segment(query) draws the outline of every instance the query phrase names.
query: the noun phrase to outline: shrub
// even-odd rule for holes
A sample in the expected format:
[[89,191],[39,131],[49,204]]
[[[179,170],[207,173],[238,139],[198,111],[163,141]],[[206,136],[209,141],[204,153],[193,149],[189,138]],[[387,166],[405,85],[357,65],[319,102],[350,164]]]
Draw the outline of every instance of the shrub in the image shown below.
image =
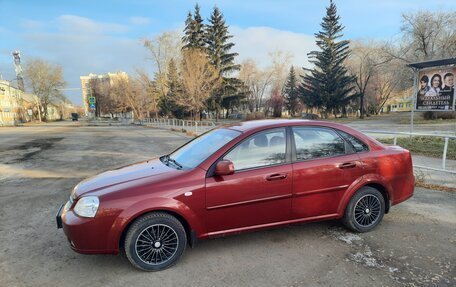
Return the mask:
[[246,119],[247,121],[252,120],[256,120],[263,119],[265,118],[265,114],[262,112],[253,112],[255,113],[250,113],[246,115]]
[[428,111],[423,114],[423,118],[426,120],[430,120],[441,119],[445,120],[446,119],[456,119],[456,112],[438,112]]

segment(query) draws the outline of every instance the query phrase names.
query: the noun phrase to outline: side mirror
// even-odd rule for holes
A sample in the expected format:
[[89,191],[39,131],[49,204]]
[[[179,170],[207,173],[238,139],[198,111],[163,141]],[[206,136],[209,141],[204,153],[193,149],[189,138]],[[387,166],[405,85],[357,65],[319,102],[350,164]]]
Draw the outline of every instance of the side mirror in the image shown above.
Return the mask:
[[234,166],[232,162],[228,160],[220,160],[216,165],[215,170],[215,174],[221,176],[226,175],[230,175],[234,173]]

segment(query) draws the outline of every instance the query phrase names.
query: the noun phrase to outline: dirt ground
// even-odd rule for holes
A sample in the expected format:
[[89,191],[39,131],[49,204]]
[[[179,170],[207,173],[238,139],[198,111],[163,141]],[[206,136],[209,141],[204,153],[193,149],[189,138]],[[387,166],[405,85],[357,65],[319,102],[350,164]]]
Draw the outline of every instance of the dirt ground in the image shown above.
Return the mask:
[[413,199],[392,208],[379,227],[370,233],[358,234],[348,232],[336,221],[297,225],[202,241],[193,249],[188,248],[180,262],[170,269],[156,273],[141,272],[132,267],[124,255],[80,255],[71,250],[62,230],[56,229],[55,216],[58,206],[66,201],[73,186],[86,177],[107,169],[168,153],[189,139],[184,134],[140,127],[91,127],[69,122],[54,124],[0,129],[0,286],[367,286],[456,286],[456,194],[417,188]]

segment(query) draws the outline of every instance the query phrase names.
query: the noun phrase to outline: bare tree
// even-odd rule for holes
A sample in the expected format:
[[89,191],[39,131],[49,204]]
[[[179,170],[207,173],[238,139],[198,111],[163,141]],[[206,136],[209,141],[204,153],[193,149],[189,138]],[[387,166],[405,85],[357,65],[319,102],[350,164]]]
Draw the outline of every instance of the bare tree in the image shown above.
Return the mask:
[[399,90],[403,90],[407,88],[407,84],[410,80],[409,70],[404,64],[403,60],[392,57],[385,51],[382,43],[368,41],[370,42],[354,42],[352,45],[352,53],[346,64],[351,74],[356,76],[356,92],[360,99],[359,105],[360,113],[360,118],[363,118],[367,107],[370,113],[378,114],[381,110],[389,98]]
[[376,114],[379,114],[383,107],[397,87],[398,83],[392,73],[380,73],[375,76],[378,78],[373,80],[373,84],[375,93],[372,98],[375,100],[373,106]]
[[273,75],[272,70],[266,71],[259,69],[256,63],[252,59],[248,59],[242,63],[241,68],[239,75],[240,80],[242,80],[248,89],[247,96],[247,101],[250,112],[258,111],[259,110],[264,97],[265,93],[272,83],[273,79]]
[[347,60],[347,66],[350,73],[356,77],[356,92],[360,100],[359,109],[360,107],[360,118],[364,118],[365,110],[365,97],[367,92],[371,85],[371,80],[380,72],[383,65],[385,65],[394,60],[382,53],[380,46],[376,43],[372,42],[354,42],[352,45],[352,52],[350,56]]
[[95,116],[99,116],[108,114],[112,114],[115,109],[115,103],[111,96],[111,87],[109,78],[92,78],[89,82],[90,94],[96,98],[96,105]]
[[206,105],[207,100],[216,89],[220,86],[221,82],[220,76],[214,67],[209,63],[208,58],[204,53],[196,49],[185,49],[183,52],[180,68],[182,80],[182,84],[185,92],[182,96],[176,99],[176,103],[180,105],[192,113],[194,117],[199,115]]
[[28,85],[31,89],[33,94],[37,95],[37,101],[40,118],[47,119],[48,107],[49,104],[55,101],[63,100],[64,98],[59,90],[66,86],[63,75],[63,70],[61,66],[50,63],[42,59],[35,58],[28,61],[25,67],[24,71]]
[[285,84],[291,64],[291,59],[292,61],[293,55],[289,52],[285,52],[280,50],[276,50],[268,54],[271,60],[271,64],[268,69],[272,75],[272,90],[277,89],[281,92]]
[[150,112],[155,113],[155,116],[158,116],[158,108],[159,102],[161,95],[159,90],[155,81],[151,81],[150,78],[146,72],[142,70],[137,70],[137,75],[136,80],[139,85],[143,90],[145,94],[145,98],[143,100],[146,105],[145,108],[147,108],[147,116],[150,117]]
[[404,36],[406,42],[411,48],[409,58],[413,58],[417,60],[430,60],[436,58],[440,58],[454,56],[456,51],[456,33],[455,29],[456,23],[456,12],[438,13],[427,11],[420,11],[416,13],[402,14],[402,25],[401,30]]
[[150,96],[151,87],[151,83],[143,79],[148,76],[139,70],[138,76],[133,78],[121,77],[116,77],[112,79],[110,91],[111,98],[115,105],[115,111],[123,113],[130,111],[133,111],[134,117],[137,119],[143,119],[148,116],[150,111],[156,108],[156,102],[154,102],[154,98]]
[[268,54],[272,62],[267,68],[263,69],[259,68],[256,62],[252,59],[248,59],[243,62],[239,74],[239,79],[243,81],[248,90],[246,93],[246,98],[250,112],[259,111],[262,106],[265,102],[265,95],[272,94],[273,89],[274,90],[282,91],[286,81],[291,64],[292,55],[288,52],[284,52],[280,50],[277,50]]
[[167,77],[166,79],[168,65],[170,60],[173,59],[178,62],[181,56],[180,52],[181,50],[182,44],[180,36],[175,32],[165,32],[152,39],[144,39],[143,42],[144,46],[149,50],[151,57],[150,59],[153,61],[156,72],[154,78],[155,85],[160,97],[165,96],[168,91],[166,83],[167,83]]
[[406,63],[436,59],[440,58],[453,57],[456,53],[456,31],[454,28],[456,25],[456,11],[438,13],[427,11],[419,11],[402,15],[402,20],[401,33],[398,38],[386,44],[383,49],[391,58],[399,59]]

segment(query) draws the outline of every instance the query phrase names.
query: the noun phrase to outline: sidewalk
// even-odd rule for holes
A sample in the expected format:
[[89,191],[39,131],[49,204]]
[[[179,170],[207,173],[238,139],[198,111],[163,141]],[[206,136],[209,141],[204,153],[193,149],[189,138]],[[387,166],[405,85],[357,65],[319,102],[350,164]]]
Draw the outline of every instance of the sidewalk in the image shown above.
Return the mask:
[[[456,188],[456,174],[430,170],[418,168],[414,168],[415,176],[420,176],[424,177],[425,182],[431,184],[443,186],[452,188]],[[412,154],[412,160],[414,165],[418,165],[423,166],[435,168],[442,168],[442,158],[435,158]],[[456,171],[456,160],[450,160],[446,159],[446,169],[452,171]]]

